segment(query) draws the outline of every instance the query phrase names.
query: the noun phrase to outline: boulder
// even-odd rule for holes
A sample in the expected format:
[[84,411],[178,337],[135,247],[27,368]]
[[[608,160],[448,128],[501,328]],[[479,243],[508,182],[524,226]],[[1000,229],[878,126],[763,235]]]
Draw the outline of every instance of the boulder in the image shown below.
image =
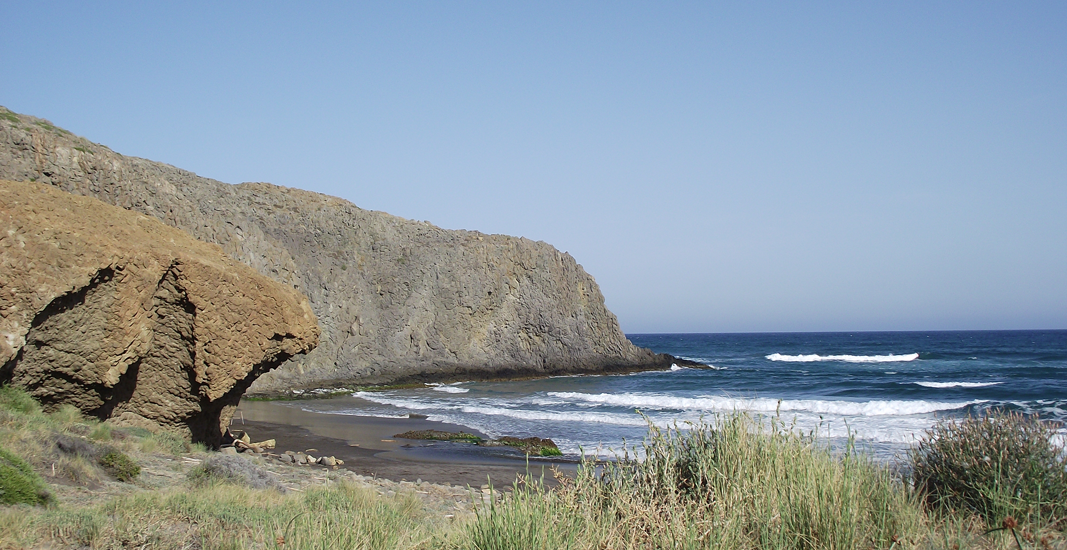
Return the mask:
[[72,195],[48,185],[0,180],[0,382],[24,387],[47,408],[71,403],[87,414],[103,419],[115,417],[128,424],[155,425],[182,434],[193,441],[217,446],[243,393],[258,377],[286,361],[315,347],[320,329],[305,296],[262,275],[224,254],[218,246],[202,242],[153,218],[85,197]]

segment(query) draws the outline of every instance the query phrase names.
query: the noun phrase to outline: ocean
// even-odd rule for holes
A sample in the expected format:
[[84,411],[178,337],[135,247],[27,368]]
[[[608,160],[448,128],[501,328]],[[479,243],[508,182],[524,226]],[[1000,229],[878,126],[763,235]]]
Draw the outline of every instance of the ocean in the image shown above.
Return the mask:
[[466,382],[431,385],[422,388],[358,393],[343,408],[314,401],[297,402],[305,410],[349,415],[402,417],[414,412],[436,420],[469,426],[496,438],[504,435],[551,437],[568,456],[598,453],[602,456],[641,444],[649,425],[685,427],[687,422],[714,421],[716,415],[742,410],[766,418],[777,415],[785,424],[805,433],[817,432],[830,446],[845,444],[851,433],[857,445],[884,461],[898,457],[937,421],[974,414],[996,407],[1058,421],[1067,421],[1067,330],[1043,331],[874,332],[723,334],[628,334],[633,344],[712,366],[708,369],[682,368],[626,375],[553,377],[548,379],[502,382]]

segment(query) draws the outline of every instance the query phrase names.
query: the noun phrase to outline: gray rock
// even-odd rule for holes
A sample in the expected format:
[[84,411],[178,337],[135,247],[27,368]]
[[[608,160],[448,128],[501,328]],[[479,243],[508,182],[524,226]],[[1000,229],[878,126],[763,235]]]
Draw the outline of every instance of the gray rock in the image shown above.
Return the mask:
[[335,457],[330,456],[326,457],[320,457],[318,461],[319,465],[332,466],[330,467],[337,465],[337,461],[336,461]]
[[593,278],[570,256],[545,243],[520,238],[438,228],[431,224],[361,209],[339,198],[262,183],[225,184],[161,163],[121,155],[31,116],[0,116],[0,178],[38,181],[153,216],[202,240],[218,244],[230,256],[306,294],[323,330],[318,348],[257,379],[248,393],[269,394],[304,388],[411,381],[475,379],[634,370],[669,367],[672,358],[633,346],[625,337]]

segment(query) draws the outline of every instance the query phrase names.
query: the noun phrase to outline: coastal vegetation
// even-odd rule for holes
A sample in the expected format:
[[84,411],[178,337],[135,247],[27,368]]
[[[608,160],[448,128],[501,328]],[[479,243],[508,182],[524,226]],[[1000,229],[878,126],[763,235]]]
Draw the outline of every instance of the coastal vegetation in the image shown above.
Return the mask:
[[[161,433],[102,424],[64,406],[48,414],[22,390],[0,387],[0,440],[4,464],[24,464],[38,502],[0,506],[0,548],[48,547],[287,548],[440,548],[444,549],[577,548],[1064,548],[1067,525],[1067,459],[1053,441],[1056,434],[1048,425],[1021,416],[997,414],[942,423],[928,431],[904,463],[892,466],[876,463],[852,445],[833,450],[814,433],[800,433],[778,418],[759,418],[740,413],[669,428],[652,427],[644,444],[620,461],[590,461],[573,476],[559,475],[551,490],[543,479],[523,478],[507,491],[470,491],[473,513],[449,512],[427,500],[428,491],[379,491],[346,479],[288,491],[258,464],[243,457],[219,455]],[[136,475],[125,481],[91,457],[120,452],[134,466],[151,463],[155,482]],[[173,467],[173,477],[159,475]]]

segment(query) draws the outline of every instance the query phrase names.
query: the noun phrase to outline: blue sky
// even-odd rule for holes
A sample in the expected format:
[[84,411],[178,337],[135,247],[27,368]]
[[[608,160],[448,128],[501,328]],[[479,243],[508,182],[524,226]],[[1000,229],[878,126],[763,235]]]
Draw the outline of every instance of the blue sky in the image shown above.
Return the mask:
[[438,225],[541,239],[569,252],[594,276],[626,332],[673,332],[1067,328],[1067,3],[893,2],[867,3],[437,2],[211,3],[5,2],[0,8],[1,105],[43,118],[122,153],[162,161],[226,182],[265,181],[340,196],[360,206]]

